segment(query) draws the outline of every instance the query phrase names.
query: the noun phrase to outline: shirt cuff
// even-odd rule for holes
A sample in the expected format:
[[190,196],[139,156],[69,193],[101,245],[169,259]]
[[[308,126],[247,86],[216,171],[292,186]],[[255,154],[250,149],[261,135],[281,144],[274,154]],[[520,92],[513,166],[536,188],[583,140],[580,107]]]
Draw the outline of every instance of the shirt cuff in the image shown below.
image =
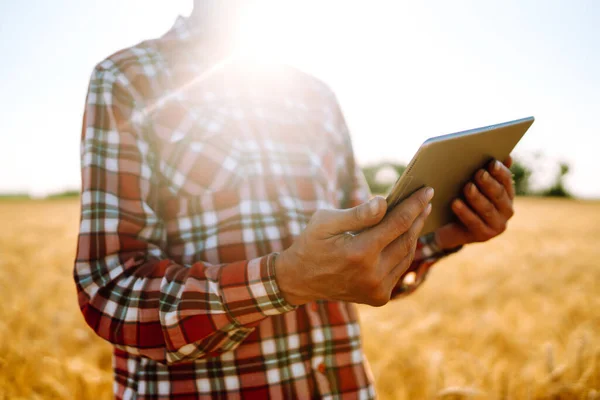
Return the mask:
[[228,264],[222,268],[220,277],[221,293],[225,310],[234,322],[240,325],[247,325],[255,323],[267,317],[289,312],[297,308],[286,301],[277,283],[275,275],[275,260],[279,253],[273,253],[268,255],[245,262]]

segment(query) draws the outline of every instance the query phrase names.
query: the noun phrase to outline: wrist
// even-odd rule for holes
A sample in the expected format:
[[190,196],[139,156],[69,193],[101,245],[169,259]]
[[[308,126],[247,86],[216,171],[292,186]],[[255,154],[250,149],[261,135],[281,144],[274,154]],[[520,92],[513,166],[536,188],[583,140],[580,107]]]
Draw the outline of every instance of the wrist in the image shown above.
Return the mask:
[[280,291],[286,302],[294,306],[299,306],[308,302],[309,301],[304,299],[297,293],[296,293],[299,286],[299,281],[297,275],[297,265],[291,261],[292,258],[287,250],[275,255],[275,278]]

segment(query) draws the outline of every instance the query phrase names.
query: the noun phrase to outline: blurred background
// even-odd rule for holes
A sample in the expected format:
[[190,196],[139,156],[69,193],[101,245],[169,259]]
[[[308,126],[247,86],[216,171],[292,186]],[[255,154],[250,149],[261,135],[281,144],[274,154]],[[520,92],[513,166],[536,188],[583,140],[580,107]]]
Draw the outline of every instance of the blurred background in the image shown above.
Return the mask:
[[[521,198],[517,199],[517,216],[507,232],[498,240],[466,249],[435,267],[425,287],[409,298],[378,309],[360,308],[366,347],[382,398],[600,398],[600,212],[599,145],[600,73],[600,2],[591,0],[563,1],[442,1],[416,2],[384,0],[265,1],[240,29],[257,54],[297,66],[326,81],[336,92],[351,130],[355,152],[374,192],[384,193],[426,138],[533,115],[537,120],[516,149],[515,177]],[[0,226],[0,333],[0,398],[111,398],[110,347],[93,336],[78,313],[71,273],[78,218],[79,143],[84,101],[90,76],[95,64],[118,50],[166,33],[178,15],[189,15],[193,1],[106,0],[106,1],[0,2]]]

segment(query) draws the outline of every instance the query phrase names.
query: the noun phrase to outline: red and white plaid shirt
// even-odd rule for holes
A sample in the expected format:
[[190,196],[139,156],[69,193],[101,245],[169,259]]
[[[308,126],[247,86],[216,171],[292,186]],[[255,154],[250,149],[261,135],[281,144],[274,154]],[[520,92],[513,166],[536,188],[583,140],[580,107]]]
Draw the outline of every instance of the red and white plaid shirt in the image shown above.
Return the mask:
[[[331,398],[372,398],[375,392],[362,349],[356,309],[351,303],[320,301],[295,308],[283,299],[274,274],[274,256],[291,244],[318,208],[347,208],[366,201],[370,195],[359,168],[355,164],[347,128],[332,92],[321,82],[290,67],[264,64],[233,58],[218,62],[207,42],[181,17],[166,35],[116,53],[99,64],[91,77],[82,133],[82,200],[80,232],[74,273],[82,314],[97,334],[114,344],[115,397],[120,398]],[[418,277],[415,286],[399,287],[398,292],[411,292],[439,256],[422,237],[412,269]]]

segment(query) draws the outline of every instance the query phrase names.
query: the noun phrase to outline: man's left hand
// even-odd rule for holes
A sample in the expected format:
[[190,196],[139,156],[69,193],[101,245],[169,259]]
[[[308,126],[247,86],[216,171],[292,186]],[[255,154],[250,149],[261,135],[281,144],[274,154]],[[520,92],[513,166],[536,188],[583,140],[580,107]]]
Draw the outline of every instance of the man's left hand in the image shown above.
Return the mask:
[[490,163],[487,168],[477,171],[473,180],[464,186],[464,201],[460,199],[453,200],[452,209],[459,221],[445,225],[435,232],[435,238],[439,249],[452,249],[462,245],[477,242],[484,242],[497,236],[506,230],[508,220],[514,215],[513,202],[515,195],[511,171],[509,170],[513,160],[509,157],[503,164],[495,160]]

